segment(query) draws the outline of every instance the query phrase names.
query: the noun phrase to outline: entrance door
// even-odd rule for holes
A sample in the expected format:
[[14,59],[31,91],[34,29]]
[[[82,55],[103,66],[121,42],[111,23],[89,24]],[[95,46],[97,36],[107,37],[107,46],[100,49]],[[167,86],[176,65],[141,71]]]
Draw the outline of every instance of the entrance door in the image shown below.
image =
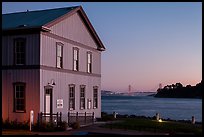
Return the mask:
[[46,113],[46,121],[50,121],[51,119],[50,118],[50,114],[52,114],[52,88],[45,88],[45,108],[44,112]]

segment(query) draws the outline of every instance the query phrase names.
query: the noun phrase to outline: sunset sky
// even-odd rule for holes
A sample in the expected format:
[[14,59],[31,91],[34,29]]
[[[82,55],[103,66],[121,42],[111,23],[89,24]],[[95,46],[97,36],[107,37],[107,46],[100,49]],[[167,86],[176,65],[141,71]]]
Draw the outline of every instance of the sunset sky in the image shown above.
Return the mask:
[[2,2],[2,13],[22,12],[27,10],[37,10],[75,6],[82,6],[88,17],[106,48],[106,51],[102,52],[102,61],[101,66],[102,75],[101,88],[104,90],[111,90],[120,92],[128,90],[128,85],[131,85],[133,91],[156,91],[160,82],[164,86],[168,84],[171,84],[179,82],[186,86],[187,84],[194,85],[200,82],[202,78],[202,2],[174,2],[166,2],[162,3],[154,2],[153,3],[147,2],[144,3],[140,2],[124,2],[120,3],[112,2],[53,2],[45,3],[47,2],[7,2]]

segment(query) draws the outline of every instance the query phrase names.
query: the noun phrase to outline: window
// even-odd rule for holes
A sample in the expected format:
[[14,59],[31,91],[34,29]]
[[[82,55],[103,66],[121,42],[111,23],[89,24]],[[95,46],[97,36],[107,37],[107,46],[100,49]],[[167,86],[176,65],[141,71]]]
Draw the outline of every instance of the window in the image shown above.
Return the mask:
[[93,88],[93,108],[98,108],[98,88],[99,87],[95,86]]
[[25,54],[26,55],[25,51],[26,53],[25,47],[26,43],[26,39],[24,38],[16,38],[18,39],[14,39],[14,64],[17,65],[25,65],[25,56],[26,58]]
[[80,109],[85,109],[85,85],[81,85],[80,88]]
[[56,65],[57,63],[57,68],[62,68],[63,66],[63,44],[59,42],[57,42],[57,61]]
[[14,112],[25,112],[25,83],[14,83]]
[[69,110],[74,110],[75,108],[75,85],[71,84],[70,86],[69,84]]
[[79,69],[79,49],[75,47],[73,49],[74,58],[73,56],[73,69],[74,71],[78,71]]
[[92,73],[92,53],[91,52],[87,52],[87,71],[88,73]]

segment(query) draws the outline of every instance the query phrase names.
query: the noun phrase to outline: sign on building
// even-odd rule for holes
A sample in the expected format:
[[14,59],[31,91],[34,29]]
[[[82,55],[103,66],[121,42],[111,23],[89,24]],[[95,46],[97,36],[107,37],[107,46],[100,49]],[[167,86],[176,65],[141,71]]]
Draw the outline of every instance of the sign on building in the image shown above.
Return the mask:
[[63,108],[63,99],[57,99],[57,108]]

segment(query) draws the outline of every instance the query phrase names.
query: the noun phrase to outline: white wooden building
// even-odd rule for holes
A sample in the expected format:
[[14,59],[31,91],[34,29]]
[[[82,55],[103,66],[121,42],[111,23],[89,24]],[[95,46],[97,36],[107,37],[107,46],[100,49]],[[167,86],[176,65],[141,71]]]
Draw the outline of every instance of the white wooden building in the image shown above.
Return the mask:
[[6,14],[2,15],[2,89],[2,117],[4,121],[5,119],[23,121],[29,120],[30,111],[34,110],[34,121],[37,122],[37,115],[39,112],[54,113],[61,112],[65,121],[68,112],[94,112],[96,118],[101,116],[101,52],[105,50],[105,48],[81,6],[74,7],[70,7],[35,11],[30,11]]

